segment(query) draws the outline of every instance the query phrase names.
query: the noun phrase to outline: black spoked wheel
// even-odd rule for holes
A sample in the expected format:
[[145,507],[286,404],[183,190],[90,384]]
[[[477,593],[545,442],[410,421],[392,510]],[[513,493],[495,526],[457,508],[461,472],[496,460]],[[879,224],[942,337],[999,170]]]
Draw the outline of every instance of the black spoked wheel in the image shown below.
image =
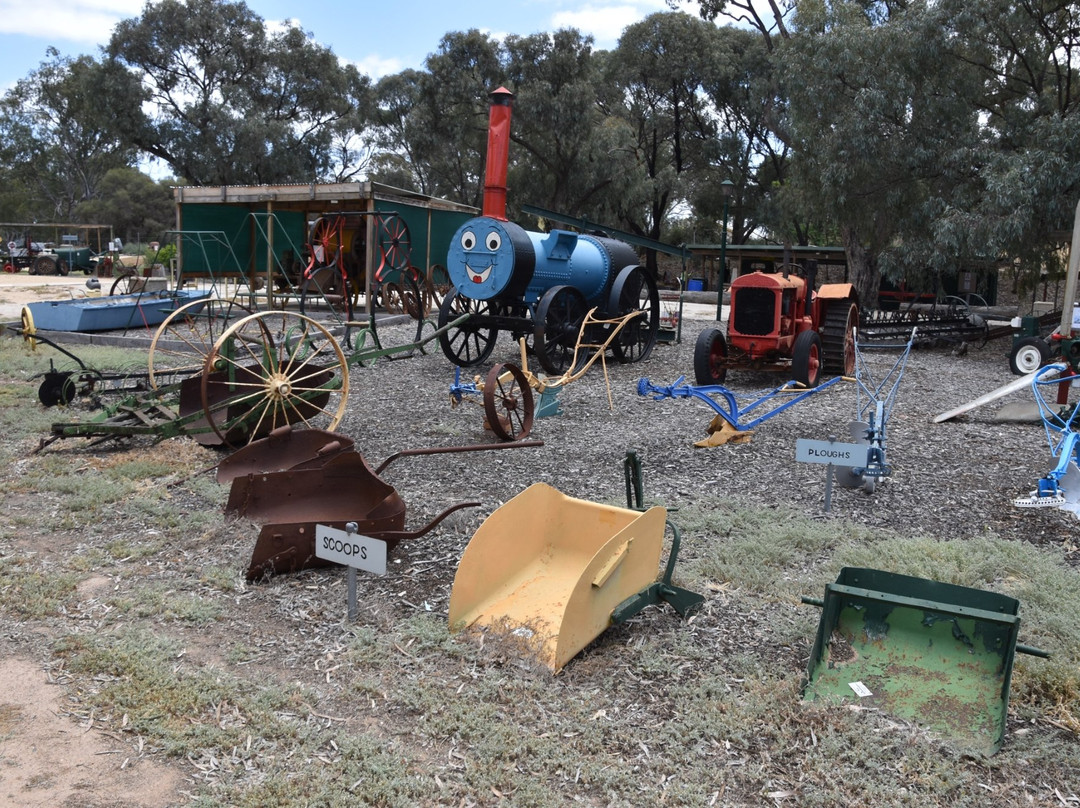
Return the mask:
[[856,304],[847,300],[839,300],[825,304],[827,306],[821,332],[823,354],[822,361],[824,372],[833,375],[853,376],[855,371],[855,330],[859,321],[858,308]]
[[554,286],[546,292],[537,305],[534,334],[534,349],[541,365],[549,374],[562,375],[572,364],[578,337],[587,311],[585,297],[575,288],[568,286]]
[[495,364],[488,374],[485,381],[483,396],[485,414],[488,425],[494,434],[502,440],[511,441],[523,439],[531,432],[534,416],[534,400],[532,390],[523,372],[515,364]]
[[792,370],[794,380],[808,387],[816,387],[820,379],[822,367],[822,344],[821,339],[817,332],[808,330],[801,333],[797,336],[793,347]]
[[623,327],[612,343],[613,354],[621,362],[626,363],[642,361],[648,358],[656,342],[659,325],[660,308],[658,291],[655,281],[643,267],[631,266],[620,271],[612,288],[608,309],[610,316],[624,316],[633,312],[641,312]]
[[[481,327],[467,320],[463,325],[440,334],[439,342],[445,356],[452,362],[461,367],[473,366],[486,360],[493,351],[498,335],[498,329]],[[452,286],[439,308],[438,327],[442,328],[464,314],[485,315],[492,313],[492,307],[488,301],[474,300],[460,294]]]
[[110,287],[109,296],[115,295],[132,294],[140,292],[145,289],[145,279],[139,277],[136,273],[129,271],[118,276]]
[[728,350],[725,337],[720,328],[711,327],[702,332],[697,339],[694,352],[694,360],[695,380],[697,385],[702,386],[720,385],[726,379]]

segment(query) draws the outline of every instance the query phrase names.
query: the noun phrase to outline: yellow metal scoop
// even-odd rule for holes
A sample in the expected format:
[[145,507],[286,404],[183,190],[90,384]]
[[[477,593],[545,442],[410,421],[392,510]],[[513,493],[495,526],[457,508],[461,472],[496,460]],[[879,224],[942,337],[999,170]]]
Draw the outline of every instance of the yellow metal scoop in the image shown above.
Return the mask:
[[493,512],[474,535],[466,549],[456,573],[449,606],[449,621],[452,632],[474,625],[512,627],[516,635],[527,637],[539,660],[556,672],[616,620],[625,620],[649,604],[667,600],[682,614],[702,601],[701,597],[669,585],[672,558],[663,584],[655,582],[661,554],[667,514],[663,507],[653,507],[644,512],[572,498],[545,484],[537,482]]

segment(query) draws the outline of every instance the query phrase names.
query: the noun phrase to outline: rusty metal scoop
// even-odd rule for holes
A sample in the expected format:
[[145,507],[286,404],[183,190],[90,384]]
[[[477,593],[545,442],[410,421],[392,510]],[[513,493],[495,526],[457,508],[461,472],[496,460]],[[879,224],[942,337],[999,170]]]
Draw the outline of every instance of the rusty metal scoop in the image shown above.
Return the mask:
[[543,445],[538,441],[408,450],[394,455],[373,471],[347,437],[321,430],[284,428],[238,451],[219,466],[218,480],[232,483],[225,513],[242,516],[264,524],[254,548],[247,575],[249,581],[269,575],[333,565],[315,555],[315,529],[319,524],[343,530],[352,521],[359,533],[386,542],[388,552],[403,540],[424,536],[454,511],[481,504],[477,502],[460,503],[447,509],[419,530],[405,530],[405,503],[394,488],[377,476],[387,465],[402,456],[536,446]]
[[217,467],[217,481],[223,484],[230,483],[236,478],[251,474],[266,473],[293,469],[312,462],[320,465],[336,454],[354,450],[354,441],[346,436],[326,430],[314,428],[295,430],[287,425],[273,430],[267,437],[253,442],[221,461]]

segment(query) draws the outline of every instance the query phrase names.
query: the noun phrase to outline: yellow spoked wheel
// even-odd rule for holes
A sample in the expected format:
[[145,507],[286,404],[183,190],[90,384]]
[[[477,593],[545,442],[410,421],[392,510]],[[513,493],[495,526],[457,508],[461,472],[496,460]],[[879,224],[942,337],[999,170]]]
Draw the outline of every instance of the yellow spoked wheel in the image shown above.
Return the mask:
[[155,333],[149,350],[148,365],[150,388],[157,390],[159,386],[191,376],[203,370],[207,357],[218,339],[231,324],[252,313],[250,309],[231,301],[219,299],[192,301],[176,309],[164,320]]
[[241,446],[267,435],[274,429],[288,424],[332,430],[340,423],[346,410],[349,388],[348,365],[340,345],[327,329],[311,318],[295,313],[276,311],[253,314],[238,321],[221,334],[206,357],[201,384],[202,407],[210,427],[226,446]]
[[31,349],[36,349],[37,341],[34,337],[36,333],[36,329],[32,313],[28,306],[23,306],[21,310],[21,332],[25,341],[30,345]]

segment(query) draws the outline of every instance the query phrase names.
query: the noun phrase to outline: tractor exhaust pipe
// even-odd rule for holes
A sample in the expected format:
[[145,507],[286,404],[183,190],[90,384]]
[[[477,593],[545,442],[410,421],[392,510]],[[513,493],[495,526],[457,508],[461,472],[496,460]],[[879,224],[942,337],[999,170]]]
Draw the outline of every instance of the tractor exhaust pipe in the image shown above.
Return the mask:
[[490,109],[483,206],[482,215],[502,221],[507,221],[506,212],[508,154],[510,137],[511,112],[514,95],[503,86],[488,94],[491,101]]

